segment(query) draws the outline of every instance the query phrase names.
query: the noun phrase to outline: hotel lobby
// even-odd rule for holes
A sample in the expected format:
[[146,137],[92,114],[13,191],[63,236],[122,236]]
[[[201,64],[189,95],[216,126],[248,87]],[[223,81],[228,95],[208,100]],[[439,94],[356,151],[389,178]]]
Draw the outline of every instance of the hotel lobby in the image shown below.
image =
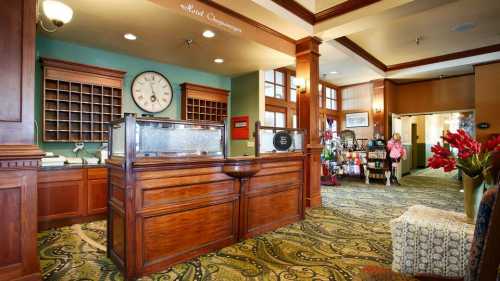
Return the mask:
[[499,281],[500,273],[500,202],[497,198],[500,179],[500,1],[484,0],[27,0],[3,0],[1,6],[0,85],[4,85],[0,106],[0,220],[0,281],[63,280],[219,280],[224,281],[263,280],[436,280]]

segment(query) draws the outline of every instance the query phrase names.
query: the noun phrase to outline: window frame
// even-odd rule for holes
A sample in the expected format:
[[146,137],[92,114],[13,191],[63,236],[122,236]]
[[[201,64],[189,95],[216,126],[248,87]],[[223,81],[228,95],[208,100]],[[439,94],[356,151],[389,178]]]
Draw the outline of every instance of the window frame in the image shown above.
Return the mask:
[[[268,75],[264,75],[264,88],[266,88],[266,84],[272,85],[273,91],[273,96],[268,96],[266,90],[265,93],[265,97],[273,98],[279,100],[287,100],[287,73],[284,71],[276,69],[272,69],[274,70],[267,70],[273,72],[273,81],[272,82],[267,80],[266,77]],[[276,73],[279,72],[283,77],[283,84],[281,84],[277,83],[276,77]],[[276,93],[278,92],[276,90],[278,86],[279,87],[283,89],[282,93],[283,97],[277,97]]]

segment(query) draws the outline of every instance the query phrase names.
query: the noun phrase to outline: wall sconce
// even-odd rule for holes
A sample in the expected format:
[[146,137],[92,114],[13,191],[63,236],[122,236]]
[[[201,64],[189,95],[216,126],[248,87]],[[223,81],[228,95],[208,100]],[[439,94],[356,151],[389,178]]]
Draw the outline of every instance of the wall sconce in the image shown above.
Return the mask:
[[306,92],[307,88],[307,84],[305,79],[303,78],[296,78],[296,86],[299,93],[302,93]]
[[383,110],[383,104],[379,102],[374,102],[373,105],[373,111],[376,113],[381,113]]
[[[42,29],[47,32],[54,32],[65,24],[71,21],[73,14],[73,10],[67,5],[59,1],[53,0],[39,0],[37,4],[37,22]],[[40,1],[42,6],[43,15],[48,19],[53,27],[49,28],[45,25],[42,14],[40,12]]]

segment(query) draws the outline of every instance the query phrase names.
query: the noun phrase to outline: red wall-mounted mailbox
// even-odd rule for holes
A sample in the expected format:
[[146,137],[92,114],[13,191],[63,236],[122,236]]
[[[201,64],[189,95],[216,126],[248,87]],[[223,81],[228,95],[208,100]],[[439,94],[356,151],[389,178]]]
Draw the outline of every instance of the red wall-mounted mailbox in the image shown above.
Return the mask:
[[249,117],[247,116],[236,116],[231,118],[231,131],[232,139],[235,140],[248,140],[249,138]]

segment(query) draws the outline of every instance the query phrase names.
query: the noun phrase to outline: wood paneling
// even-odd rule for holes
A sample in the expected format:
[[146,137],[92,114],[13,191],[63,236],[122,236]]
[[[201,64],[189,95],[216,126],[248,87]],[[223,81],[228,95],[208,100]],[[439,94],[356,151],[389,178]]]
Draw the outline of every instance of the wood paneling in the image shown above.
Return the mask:
[[[319,193],[320,187],[319,183],[320,175],[320,165],[319,158],[322,148],[319,137],[319,103],[318,96],[319,74],[319,44],[322,42],[317,38],[309,37],[298,41],[296,47],[296,72],[297,78],[302,79],[307,82],[308,86],[306,86],[305,92],[298,94],[298,105],[297,109],[298,119],[298,127],[306,130],[307,136],[305,142],[307,146],[307,157],[305,169],[305,190],[307,207],[317,207],[321,205],[320,195]],[[310,197],[315,195],[315,198]]]
[[0,43],[0,60],[3,64],[0,68],[0,85],[2,85],[2,101],[0,104],[0,144],[32,144],[34,139],[34,80],[35,58],[35,0],[6,0],[2,2],[0,17],[0,33],[2,45]]
[[37,166],[42,153],[34,143],[34,103],[36,0],[4,0],[1,5],[0,14],[0,83],[2,87],[0,107],[0,205],[2,209],[0,213],[0,224],[2,228],[0,236],[0,281],[41,280],[39,262],[37,256],[37,232],[36,225],[37,211],[36,207],[37,193],[36,187],[37,181]]
[[499,91],[500,87],[500,62],[496,62],[498,63],[476,66],[475,69],[475,99],[474,103],[476,111],[476,123],[486,122],[490,124],[490,128],[486,129],[476,129],[476,134],[479,139],[486,139],[491,135],[500,133],[500,95]]
[[58,227],[80,223],[103,218],[107,209],[107,193],[108,187],[107,168],[85,168],[79,169],[70,168],[58,170],[42,170],[38,172],[38,224],[39,230],[43,230],[54,227]]
[[109,198],[108,255],[123,272],[126,281],[150,273],[160,271],[176,263],[185,261],[196,256],[216,250],[245,238],[297,221],[303,217],[304,204],[303,197],[303,154],[297,154],[236,159],[215,159],[202,163],[186,161],[175,162],[154,160],[154,165],[149,166],[144,158],[139,164],[132,163],[130,170],[124,169],[120,161],[110,159],[110,188],[113,192]]
[[85,189],[83,181],[66,181],[62,182],[40,183],[38,185],[38,217],[40,222],[58,219],[73,217],[84,215],[86,208],[84,204]]
[[304,7],[294,0],[272,0],[272,1],[286,9],[311,25],[334,18],[367,6],[368,6],[381,0],[351,0],[343,1],[329,8],[324,10],[317,13],[313,13]]
[[144,247],[142,264],[149,266],[156,263],[162,263],[166,266],[182,259],[190,258],[211,250],[211,245],[221,242],[226,245],[232,244],[237,241],[237,221],[235,218],[238,213],[237,201],[230,201],[224,203],[163,215],[144,218],[143,221],[142,238]]
[[87,184],[87,215],[98,214],[102,214],[106,212],[107,206],[108,181],[106,177],[101,179],[88,179]]
[[0,235],[0,276],[0,281],[15,280],[33,280],[40,279],[36,243],[36,209],[36,166],[27,166],[22,170],[14,170],[0,169],[0,206],[2,206],[2,212],[0,212],[0,221],[2,225],[2,235]]
[[0,267],[16,264],[21,262],[21,251],[20,242],[21,244],[19,233],[21,233],[21,225],[20,223],[21,219],[20,215],[21,197],[21,193],[19,183],[18,184],[14,178],[14,182],[10,182],[6,181],[2,182],[2,186],[0,189],[0,205],[3,209],[0,215],[0,221],[2,221],[4,226],[8,231],[0,236],[0,255]]
[[401,114],[408,113],[422,113],[472,109],[475,107],[474,88],[474,75],[469,75],[445,79],[396,85],[396,93],[394,101],[394,112]]

